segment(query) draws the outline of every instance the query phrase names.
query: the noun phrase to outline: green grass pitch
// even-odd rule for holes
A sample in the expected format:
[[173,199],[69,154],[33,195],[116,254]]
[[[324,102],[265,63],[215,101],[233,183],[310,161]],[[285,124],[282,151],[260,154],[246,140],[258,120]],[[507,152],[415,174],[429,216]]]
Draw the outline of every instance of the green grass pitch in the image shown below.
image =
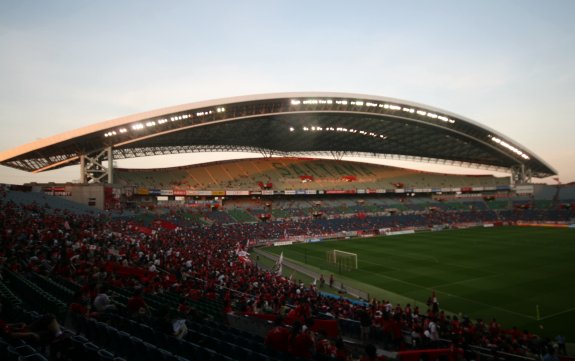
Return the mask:
[[[382,299],[390,298],[393,303],[418,303],[422,312],[426,311],[425,301],[435,289],[441,308],[449,312],[469,315],[473,319],[481,318],[488,322],[494,317],[506,328],[516,327],[529,330],[543,336],[554,337],[560,333],[566,336],[569,343],[575,341],[575,242],[575,229],[538,227],[499,227],[495,228],[477,228],[436,232],[425,232],[408,235],[376,237],[272,247],[265,250],[277,254],[283,251],[284,257],[306,264],[325,275],[333,273],[336,279],[344,279],[349,284],[368,291],[371,297]],[[359,270],[342,271],[327,262],[326,252],[335,249],[358,254]]]

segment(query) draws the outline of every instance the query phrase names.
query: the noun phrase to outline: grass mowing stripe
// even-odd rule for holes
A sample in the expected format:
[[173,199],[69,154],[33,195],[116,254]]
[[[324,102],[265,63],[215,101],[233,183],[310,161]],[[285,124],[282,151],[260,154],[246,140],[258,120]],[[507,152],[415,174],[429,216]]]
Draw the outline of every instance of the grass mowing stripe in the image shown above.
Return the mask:
[[[430,295],[432,291],[436,291],[438,297],[442,294],[450,297],[457,298],[464,300],[470,303],[485,306],[518,316],[523,317],[530,319],[534,319],[533,317],[520,313],[501,307],[488,303],[482,302],[469,298],[464,297],[459,295],[437,290],[433,287],[427,287],[414,283],[403,280],[396,278],[383,275],[378,275],[374,272],[368,271],[363,271],[374,274],[374,278],[383,278],[390,279],[397,282],[420,288],[427,290]],[[472,280],[470,278],[469,280],[465,280],[458,283],[468,283]]]
[[[303,260],[306,254],[308,263],[328,272],[337,273],[337,268],[327,264],[325,257],[326,251],[335,249],[358,254],[359,270],[343,273],[347,279],[354,279],[372,289],[369,293],[376,294],[378,288],[385,292],[403,295],[408,299],[424,303],[431,290],[435,289],[439,295],[442,308],[457,312],[463,312],[478,318],[488,319],[494,316],[507,327],[515,326],[536,331],[543,327],[549,338],[560,332],[570,339],[575,339],[575,331],[566,326],[565,320],[575,320],[575,312],[572,301],[575,297],[575,245],[575,233],[573,229],[561,229],[526,227],[500,227],[420,233],[409,235],[305,244],[305,251],[301,245],[277,248],[272,251],[279,254],[283,248],[285,257]],[[536,304],[541,311],[539,322],[536,316]]]

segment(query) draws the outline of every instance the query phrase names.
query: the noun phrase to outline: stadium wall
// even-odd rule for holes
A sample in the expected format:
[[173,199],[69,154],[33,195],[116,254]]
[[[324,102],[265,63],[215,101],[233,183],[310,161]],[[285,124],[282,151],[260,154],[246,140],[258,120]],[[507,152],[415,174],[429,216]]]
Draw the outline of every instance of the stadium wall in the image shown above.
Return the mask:
[[84,205],[92,207],[101,210],[114,208],[113,195],[118,192],[114,192],[114,188],[103,184],[74,184],[70,183],[64,184],[59,184],[51,183],[49,184],[31,184],[31,191],[59,197]]

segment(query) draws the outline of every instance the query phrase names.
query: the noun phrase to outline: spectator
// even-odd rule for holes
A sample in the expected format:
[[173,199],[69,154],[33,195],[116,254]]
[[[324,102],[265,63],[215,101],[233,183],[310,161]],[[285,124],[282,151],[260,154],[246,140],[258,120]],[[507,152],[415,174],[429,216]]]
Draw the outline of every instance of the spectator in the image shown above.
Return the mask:
[[555,348],[551,345],[550,344],[547,348],[547,352],[545,354],[542,359],[542,361],[559,361],[559,357],[556,355],[556,351]]
[[320,329],[317,334],[316,343],[316,349],[315,351],[316,355],[321,355],[325,357],[329,357],[331,358],[335,357],[336,349],[334,345],[330,341],[327,336],[325,329]]
[[160,310],[158,317],[156,321],[156,327],[159,331],[171,336],[182,339],[188,334],[188,329],[186,324],[186,320],[182,318],[177,316],[173,311],[166,307]]
[[275,320],[274,327],[270,329],[265,338],[265,345],[269,348],[278,351],[286,353],[288,352],[288,347],[290,335],[290,330],[283,325],[283,318],[278,315]]
[[107,294],[108,290],[108,286],[102,285],[98,294],[95,298],[93,304],[96,311],[100,313],[103,313],[116,310],[116,306],[112,302],[110,296]]
[[555,339],[557,346],[557,350],[559,355],[567,355],[566,344],[565,336],[561,335],[557,335]]
[[28,325],[21,323],[13,324],[9,324],[7,328],[8,334],[13,337],[22,339],[31,342],[45,345],[54,341],[63,334],[59,323],[53,314],[45,314]]
[[350,353],[345,346],[343,339],[339,338],[338,338],[335,343],[336,350],[335,355],[335,360],[338,361],[352,361],[352,358]]
[[360,361],[383,361],[384,359],[382,355],[378,357],[377,352],[375,345],[371,344],[367,344],[365,347],[364,354],[361,356]]
[[306,325],[302,326],[300,322],[296,321],[292,326],[292,330],[289,341],[288,351],[292,356],[299,357],[306,360],[311,360],[312,356],[315,351],[315,341],[314,336],[310,329]]
[[149,316],[149,310],[147,305],[142,295],[142,288],[137,288],[134,292],[133,296],[127,301],[126,308],[127,312],[133,317],[140,318],[144,316]]
[[361,310],[360,309],[360,314],[359,318],[361,331],[361,339],[366,345],[370,338],[372,322],[371,316],[367,307]]

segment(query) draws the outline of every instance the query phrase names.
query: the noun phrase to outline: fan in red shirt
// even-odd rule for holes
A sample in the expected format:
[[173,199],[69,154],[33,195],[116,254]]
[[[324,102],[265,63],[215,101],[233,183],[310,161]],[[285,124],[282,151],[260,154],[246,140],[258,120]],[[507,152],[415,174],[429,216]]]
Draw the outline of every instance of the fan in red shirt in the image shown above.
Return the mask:
[[275,321],[275,325],[267,334],[265,338],[265,345],[269,348],[278,351],[287,353],[290,335],[290,330],[283,325],[283,320],[279,315]]
[[292,331],[289,342],[288,351],[291,355],[307,360],[311,360],[313,353],[315,350],[315,338],[313,332],[306,326],[302,326],[297,320],[292,326]]
[[316,342],[316,347],[315,351],[317,355],[322,355],[332,357],[336,354],[336,349],[334,345],[330,341],[327,337],[325,329],[318,330]]
[[126,307],[129,314],[133,316],[142,315],[148,313],[148,308],[142,296],[142,289],[135,289],[133,296],[127,301]]
[[337,361],[351,361],[352,359],[350,353],[346,348],[344,342],[341,338],[336,339],[335,348],[336,346],[335,359]]

